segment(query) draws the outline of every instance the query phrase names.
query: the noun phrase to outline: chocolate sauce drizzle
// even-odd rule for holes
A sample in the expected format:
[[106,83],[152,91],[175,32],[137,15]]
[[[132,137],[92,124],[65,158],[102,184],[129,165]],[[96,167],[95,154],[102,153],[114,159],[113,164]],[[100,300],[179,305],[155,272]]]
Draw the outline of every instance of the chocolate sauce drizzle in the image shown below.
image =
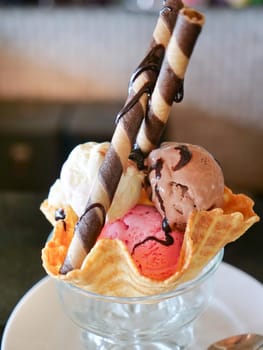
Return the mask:
[[165,239],[163,240],[153,236],[150,236],[146,238],[142,241],[135,244],[131,253],[132,256],[137,248],[141,245],[142,245],[148,241],[153,241],[157,242],[162,245],[167,246],[169,246],[173,244],[174,243],[174,239],[173,238],[170,234],[165,232]]
[[156,80],[159,73],[159,72],[164,55],[165,51],[165,49],[163,45],[159,44],[159,45],[154,46],[145,57],[132,75],[129,84],[129,93],[131,92],[133,85],[133,84],[138,77],[140,75],[144,72],[147,72],[148,76],[152,71],[153,75],[151,84],[153,89]]
[[134,161],[137,165],[137,168],[140,170],[146,170],[147,168],[147,166],[145,164],[145,155],[137,144],[136,143],[133,147],[129,157],[129,159]]
[[[166,217],[163,218],[162,225],[162,229],[165,234],[165,240],[159,239],[153,236],[149,236],[142,241],[138,243],[134,246],[132,252],[132,256],[134,253],[136,248],[142,245],[148,241],[155,241],[165,246],[173,245],[174,240],[170,233],[173,232],[171,228]],[[174,149],[179,151],[180,155],[180,158],[178,162],[172,169],[173,171],[177,171],[186,165],[192,158],[192,154],[189,149],[186,145],[180,145],[174,148]],[[160,179],[162,174],[161,174],[164,162],[162,158],[158,158],[155,163],[149,170],[148,172],[155,171],[155,175],[156,179]],[[158,184],[156,184],[154,190],[159,202],[161,210],[165,213],[164,202],[159,190]]]
[[64,220],[66,216],[65,212],[63,208],[58,208],[55,212],[55,219],[56,221],[63,220]]
[[[163,167],[163,163],[164,163],[163,159],[159,158],[154,165],[150,170],[151,171],[155,170],[155,177],[156,179],[160,179],[161,177],[161,172]],[[154,190],[155,193],[160,205],[161,210],[162,210],[164,214],[165,212],[164,202],[160,194],[158,184],[156,184]],[[162,222],[162,228],[166,235],[168,235],[172,230],[170,226],[169,225],[167,218],[165,217]],[[173,243],[172,241],[171,245]],[[169,238],[168,241],[169,243]]]
[[183,100],[184,96],[184,80],[183,78],[180,82],[180,84],[177,91],[176,91],[174,99],[174,102],[179,103]]
[[130,99],[120,111],[117,115],[116,119],[115,124],[118,124],[123,117],[137,104],[144,93],[151,94],[152,90],[151,85],[149,82],[148,84],[146,84]]
[[161,173],[163,165],[163,159],[159,158],[156,162],[156,163],[153,168],[152,170],[155,170],[155,175],[157,179],[160,179],[161,177]]
[[[165,51],[164,46],[160,44],[153,47],[146,56],[140,64],[132,75],[130,80],[128,89],[129,93],[132,97],[121,110],[118,114],[116,118],[116,124],[118,124],[121,118],[131,110],[139,101],[139,100],[144,93],[151,94],[154,88],[160,69],[164,55]],[[140,75],[144,73],[145,71],[148,75],[148,82],[136,93],[132,96],[133,85],[135,81]]]
[[[173,244],[174,240],[170,233],[173,232],[171,228],[166,217],[163,218],[162,225],[162,229],[165,234],[165,239],[159,239],[153,236],[149,236],[142,241],[138,243],[134,246],[132,252],[132,256],[134,253],[136,248],[142,245],[148,241],[154,241],[165,246],[169,246]],[[180,159],[176,166],[174,167],[174,171],[178,170],[190,161],[191,157],[191,153],[185,145],[181,145],[174,148],[180,150]],[[153,166],[148,171],[155,171],[155,175],[156,179],[160,179],[164,161],[160,157]],[[164,201],[160,194],[158,184],[156,184],[154,190],[159,202],[161,210],[165,213]]]
[[[146,238],[142,241],[134,245],[133,249],[131,254],[133,255],[135,251],[135,249],[141,245],[142,245],[148,241],[153,241],[157,242],[162,245],[167,246],[173,245],[174,241],[174,240],[170,233],[172,231],[170,227],[166,218],[164,218],[162,222],[162,228],[165,234],[165,239],[163,240],[153,236],[150,236]],[[162,158],[158,159],[156,163],[150,170],[150,171],[155,170],[156,176],[156,178],[161,178],[161,172],[163,164],[163,160],[161,159]],[[156,184],[155,188],[155,192],[157,196],[160,203],[161,208],[164,212],[165,208],[164,207],[162,198],[159,193],[158,185]]]
[[191,159],[192,158],[192,154],[189,149],[186,145],[181,145],[174,148],[174,149],[179,151],[180,153],[180,159],[178,163],[173,167],[172,168],[173,171],[176,171],[180,169],[186,165]]
[[[174,149],[179,151],[180,155],[180,158],[177,164],[171,168],[173,171],[177,171],[183,167],[191,160],[192,156],[192,154],[189,149],[186,145],[180,145],[176,147],[174,147]],[[154,171],[155,171],[155,176],[156,180],[161,178],[161,173],[164,161],[160,158],[158,159],[157,159],[155,164],[149,169],[149,172]],[[161,209],[164,214],[165,214],[165,210],[164,201],[160,193],[159,189],[158,184],[156,184],[154,190],[155,194],[157,198]],[[170,226],[166,217],[165,216],[162,222],[162,228],[166,235],[168,235],[172,230]]]
[[55,221],[60,221],[60,219],[63,223],[64,230],[66,231],[66,222],[65,220],[66,216],[65,212],[63,208],[58,208],[55,212]]

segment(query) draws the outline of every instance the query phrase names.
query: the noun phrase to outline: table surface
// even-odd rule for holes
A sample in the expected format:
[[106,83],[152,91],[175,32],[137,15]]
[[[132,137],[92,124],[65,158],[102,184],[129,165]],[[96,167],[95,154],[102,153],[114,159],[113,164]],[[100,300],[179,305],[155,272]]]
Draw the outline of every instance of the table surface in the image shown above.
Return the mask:
[[[14,307],[27,290],[31,288],[38,280],[46,275],[41,265],[41,250],[51,229],[51,227],[39,210],[40,203],[44,199],[46,194],[42,193],[16,192],[0,192],[0,266],[1,272],[0,297],[0,340],[7,320]],[[248,273],[263,283],[263,258],[262,254],[263,232],[263,222],[262,221],[256,224],[242,237],[237,241],[228,245],[225,249],[224,260]],[[263,217],[263,197],[260,196],[253,199],[256,201],[255,210],[260,217]]]

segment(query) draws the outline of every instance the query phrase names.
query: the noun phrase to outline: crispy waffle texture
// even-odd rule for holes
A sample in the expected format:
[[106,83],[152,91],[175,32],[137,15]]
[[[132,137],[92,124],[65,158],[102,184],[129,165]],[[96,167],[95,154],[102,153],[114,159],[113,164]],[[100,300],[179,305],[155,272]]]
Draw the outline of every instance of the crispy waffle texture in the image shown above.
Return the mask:
[[229,188],[225,187],[223,208],[218,208],[208,211],[194,211],[190,216],[187,224],[177,270],[172,276],[162,281],[157,281],[141,275],[126,247],[120,240],[102,239],[98,240],[83,262],[81,268],[73,270],[64,275],[59,274],[59,270],[65,259],[67,250],[74,233],[74,227],[78,218],[70,207],[63,208],[65,213],[65,220],[54,221],[55,208],[50,206],[46,200],[41,204],[41,209],[50,222],[54,225],[52,237],[46,244],[42,252],[43,266],[49,275],[69,282],[83,289],[100,294],[125,297],[133,297],[144,296],[167,292],[172,290],[182,283],[188,281],[197,276],[204,266],[227,244],[237,239],[247,231],[259,218],[253,210],[254,202],[244,194],[234,194]]

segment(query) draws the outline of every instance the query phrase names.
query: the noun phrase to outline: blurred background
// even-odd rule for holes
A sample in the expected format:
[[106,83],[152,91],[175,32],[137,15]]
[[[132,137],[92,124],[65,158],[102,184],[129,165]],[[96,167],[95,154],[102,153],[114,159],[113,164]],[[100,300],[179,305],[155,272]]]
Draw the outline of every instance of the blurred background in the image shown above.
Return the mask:
[[[129,78],[143,56],[151,39],[161,1],[139,0],[114,1],[64,0],[0,0],[0,158],[1,162],[0,183],[0,267],[4,282],[0,287],[0,295],[5,302],[0,305],[1,325],[2,331],[11,309],[23,293],[45,274],[41,266],[40,251],[51,228],[39,211],[40,202],[44,199],[50,186],[59,174],[60,167],[73,147],[80,142],[110,140],[114,127],[115,117],[126,99]],[[226,183],[235,190],[249,194],[256,202],[256,212],[263,217],[263,22],[263,0],[189,0],[186,4],[199,8],[206,16],[206,22],[193,54],[185,79],[185,97],[183,103],[174,105],[164,137],[165,139],[201,144],[214,154],[223,167]],[[262,223],[255,225],[251,233],[226,249],[225,260],[239,267],[263,282],[262,255]]]
[[[56,176],[64,159],[75,144],[89,140],[109,140],[113,132],[115,116],[126,99],[129,78],[147,49],[162,1],[139,1],[128,0],[123,2],[78,0],[68,1],[41,0],[35,3],[21,0],[0,0],[0,92],[0,151],[1,159],[0,188],[22,190],[46,190]],[[263,76],[262,70],[263,60],[263,5],[238,0],[225,2],[221,0],[188,0],[189,4],[201,9],[206,15],[206,22],[193,54],[185,79],[185,97],[183,103],[174,106],[164,138],[201,144],[209,149],[222,164],[228,185],[251,192],[263,193],[263,159],[260,152],[263,148],[263,107],[262,98]]]

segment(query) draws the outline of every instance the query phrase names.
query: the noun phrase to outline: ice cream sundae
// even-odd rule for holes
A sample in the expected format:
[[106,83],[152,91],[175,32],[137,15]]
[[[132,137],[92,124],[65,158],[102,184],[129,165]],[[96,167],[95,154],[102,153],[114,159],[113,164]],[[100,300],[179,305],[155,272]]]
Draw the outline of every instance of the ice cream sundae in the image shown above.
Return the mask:
[[60,176],[50,190],[48,197],[41,205],[41,209],[53,226],[53,233],[42,252],[43,265],[48,274],[58,279],[66,281],[91,292],[110,296],[131,297],[152,295],[173,290],[181,284],[194,278],[211,259],[228,243],[237,239],[260,218],[253,212],[253,200],[242,194],[235,194],[225,185],[221,167],[211,154],[200,146],[184,143],[172,142],[159,144],[173,103],[183,99],[183,84],[186,71],[194,46],[204,23],[204,16],[196,10],[185,7],[181,1],[165,1],[157,23],[149,50],[131,78],[127,100],[116,119],[116,126],[111,142],[100,143],[88,142],[73,149],[62,168]]

